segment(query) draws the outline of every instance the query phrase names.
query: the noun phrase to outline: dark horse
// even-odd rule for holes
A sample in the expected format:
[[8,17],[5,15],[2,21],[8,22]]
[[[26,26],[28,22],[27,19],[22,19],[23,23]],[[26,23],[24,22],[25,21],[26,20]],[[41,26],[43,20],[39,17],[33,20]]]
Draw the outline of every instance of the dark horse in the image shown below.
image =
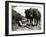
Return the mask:
[[30,23],[29,27],[30,25],[33,26],[37,26],[39,24],[40,26],[41,16],[41,15],[39,11],[37,10],[39,9],[34,9],[30,8],[30,9],[25,10],[25,17],[28,19],[30,19]]

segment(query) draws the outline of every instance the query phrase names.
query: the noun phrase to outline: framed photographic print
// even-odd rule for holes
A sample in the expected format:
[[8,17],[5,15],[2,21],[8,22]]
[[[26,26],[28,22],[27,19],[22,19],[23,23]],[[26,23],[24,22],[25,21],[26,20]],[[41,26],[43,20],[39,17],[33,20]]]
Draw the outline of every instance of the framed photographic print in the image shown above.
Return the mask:
[[6,36],[10,36],[23,35],[27,35],[40,34],[44,34],[45,32],[45,3],[41,3],[33,2],[24,2],[20,1],[22,2],[16,1],[6,1],[5,4],[5,12],[6,10],[5,15],[5,34]]

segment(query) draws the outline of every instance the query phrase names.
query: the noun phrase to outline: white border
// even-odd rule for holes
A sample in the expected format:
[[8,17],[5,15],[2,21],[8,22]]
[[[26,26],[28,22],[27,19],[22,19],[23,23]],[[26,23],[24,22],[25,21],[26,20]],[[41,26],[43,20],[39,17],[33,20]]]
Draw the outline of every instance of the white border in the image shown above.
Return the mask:
[[[42,33],[44,28],[44,24],[43,21],[44,21],[43,18],[44,20],[43,13],[44,12],[43,9],[44,8],[42,4],[41,5],[39,4],[31,4],[19,3],[9,3],[9,35],[12,34],[20,34],[31,33]],[[11,8],[12,10],[11,6],[20,6],[18,5],[27,6],[31,6],[31,7],[35,6],[35,8],[38,8],[41,13],[41,25],[42,29],[41,30],[37,30],[25,31],[12,31],[12,22],[11,24],[12,20],[12,12]],[[41,9],[40,10],[40,8],[41,8]]]

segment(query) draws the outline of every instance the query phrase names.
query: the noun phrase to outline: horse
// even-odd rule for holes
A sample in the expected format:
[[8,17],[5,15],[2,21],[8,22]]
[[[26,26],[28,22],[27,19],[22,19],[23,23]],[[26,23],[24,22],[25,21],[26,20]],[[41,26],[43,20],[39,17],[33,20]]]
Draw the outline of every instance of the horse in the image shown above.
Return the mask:
[[37,10],[39,9],[34,9],[30,8],[30,9],[25,10],[25,17],[28,19],[30,19],[30,23],[29,27],[30,25],[33,26],[37,26],[39,24],[40,26],[41,16],[41,15],[39,11]]

